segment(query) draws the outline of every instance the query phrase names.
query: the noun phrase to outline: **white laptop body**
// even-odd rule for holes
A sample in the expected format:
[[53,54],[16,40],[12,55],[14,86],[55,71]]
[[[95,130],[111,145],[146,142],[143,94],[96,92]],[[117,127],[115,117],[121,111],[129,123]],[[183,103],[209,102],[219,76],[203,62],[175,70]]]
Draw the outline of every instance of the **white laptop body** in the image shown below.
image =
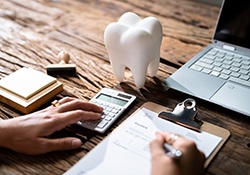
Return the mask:
[[250,66],[250,0],[225,0],[222,4],[220,15],[218,19],[212,43],[205,48],[164,81],[164,85],[168,88],[171,88],[193,96],[219,105],[250,117],[250,72],[249,74]]

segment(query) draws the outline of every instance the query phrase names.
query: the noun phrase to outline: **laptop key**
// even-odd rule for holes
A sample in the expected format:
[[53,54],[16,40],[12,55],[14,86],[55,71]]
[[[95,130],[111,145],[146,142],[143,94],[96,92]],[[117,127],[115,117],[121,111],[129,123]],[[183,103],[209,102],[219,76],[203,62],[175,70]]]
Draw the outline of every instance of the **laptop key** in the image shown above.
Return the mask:
[[231,67],[230,70],[236,72],[238,72],[240,69],[241,68],[235,67]]
[[201,72],[208,74],[212,73],[211,72],[211,70],[204,68]]
[[234,58],[233,61],[239,63],[243,60],[239,58]]
[[214,60],[216,57],[217,56],[207,54],[203,56],[203,58],[210,59],[210,60]]
[[230,75],[237,78],[240,76],[240,73],[236,72],[232,72]]
[[243,80],[238,78],[233,77],[229,77],[231,78],[227,79],[233,82],[241,84],[246,86],[250,86],[250,82],[248,81]]
[[224,58],[229,61],[230,61],[234,58],[232,56],[226,55]]
[[244,60],[250,60],[250,57],[244,56],[241,58]]
[[229,78],[229,75],[224,74],[220,74],[219,77],[226,80]]
[[244,65],[250,65],[250,60],[243,60],[242,63]]
[[210,64],[214,63],[212,62],[214,61],[205,57],[204,57],[200,59],[200,61]]
[[219,67],[223,64],[221,62],[217,62],[217,61],[212,64],[215,66]]
[[205,63],[200,61],[199,61],[195,64],[200,66],[202,67],[209,68],[207,69],[212,69],[214,66],[210,64]]
[[203,68],[200,66],[194,64],[194,66],[193,64],[190,68],[197,71],[201,71]]
[[206,54],[209,55],[215,55],[218,51],[214,49],[212,49]]
[[231,71],[226,69],[223,69],[221,72],[228,75],[232,72]]
[[216,54],[216,56],[224,58],[223,57],[225,56],[225,52],[223,53],[224,52],[220,52]]
[[239,63],[234,62],[233,61],[232,66],[236,67],[240,67],[242,65]]
[[215,71],[213,71],[209,74],[215,76],[216,76],[216,77],[220,75],[220,73]]
[[242,65],[241,68],[246,70],[250,70],[250,65]]
[[231,66],[227,64],[223,64],[221,67],[225,69],[229,69]]
[[233,63],[233,61],[229,60],[224,60],[223,62],[224,64],[228,64],[229,65]]
[[247,75],[242,75],[238,78],[240,78],[246,81],[249,80],[250,77]]
[[240,72],[239,73],[246,75],[250,72],[247,70],[242,69],[238,71]]
[[213,70],[218,72],[222,72],[220,71],[224,70],[220,67],[214,67]]

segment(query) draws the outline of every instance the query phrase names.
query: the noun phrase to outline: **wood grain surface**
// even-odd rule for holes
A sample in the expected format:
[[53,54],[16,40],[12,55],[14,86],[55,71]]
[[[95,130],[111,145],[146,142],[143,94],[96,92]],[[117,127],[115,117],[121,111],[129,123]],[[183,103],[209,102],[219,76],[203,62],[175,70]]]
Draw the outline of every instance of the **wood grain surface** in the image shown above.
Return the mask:
[[[101,135],[73,126],[68,127],[52,135],[51,137],[74,136],[82,138],[84,142],[80,149],[61,152],[55,152],[40,156],[30,156],[19,154],[4,148],[0,148],[0,174],[12,175],[27,174],[62,174],[70,168],[95,146],[117,126],[146,101],[152,101],[173,109],[177,103],[189,96],[172,90],[166,90],[162,85],[162,81],[170,75],[202,49],[210,43],[219,12],[219,7],[187,0],[62,0],[0,0],[0,79],[22,67],[30,67],[46,73],[45,67],[49,64],[57,63],[56,55],[62,50],[68,51],[71,55],[71,61],[77,65],[77,75],[73,77],[62,76],[56,78],[64,84],[64,91],[56,97],[73,96],[88,101],[103,87],[109,87],[136,95],[137,99],[133,106],[120,118],[106,134]],[[128,11],[136,13],[142,17],[153,16],[159,19],[162,23],[164,36],[162,41],[160,65],[156,77],[148,77],[144,88],[138,89],[134,84],[131,72],[126,69],[124,82],[120,83],[115,78],[108,60],[108,55],[104,45],[103,36],[106,26],[110,23],[118,20],[121,15]],[[204,101],[197,99],[197,107],[203,120],[228,129],[232,133],[230,138],[206,170],[206,174],[215,174],[220,175],[229,174],[236,175],[241,174],[250,175],[250,121],[247,117]],[[6,119],[20,116],[20,113],[0,102],[0,115],[2,119]],[[49,103],[40,108],[45,108]]]

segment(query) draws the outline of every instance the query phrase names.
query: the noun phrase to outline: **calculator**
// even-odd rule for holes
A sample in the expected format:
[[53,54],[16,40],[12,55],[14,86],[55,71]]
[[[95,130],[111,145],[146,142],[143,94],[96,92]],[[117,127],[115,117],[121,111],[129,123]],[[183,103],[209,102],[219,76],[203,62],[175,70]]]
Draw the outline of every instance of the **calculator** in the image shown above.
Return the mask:
[[102,88],[89,102],[96,104],[99,106],[103,107],[103,113],[101,117],[102,118],[98,120],[78,121],[77,124],[81,126],[100,133],[104,133],[115,121],[129,106],[136,98],[136,96],[126,93],[111,89],[107,88]]

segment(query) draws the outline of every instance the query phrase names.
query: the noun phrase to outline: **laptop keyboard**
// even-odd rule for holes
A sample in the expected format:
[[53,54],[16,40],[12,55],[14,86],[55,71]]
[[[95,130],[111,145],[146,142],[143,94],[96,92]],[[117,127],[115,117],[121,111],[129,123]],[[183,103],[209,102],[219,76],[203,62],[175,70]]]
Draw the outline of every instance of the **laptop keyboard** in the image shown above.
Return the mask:
[[250,87],[250,57],[245,56],[231,52],[215,48],[213,48],[192,65],[190,67],[191,69],[207,74],[227,80],[245,85]]

